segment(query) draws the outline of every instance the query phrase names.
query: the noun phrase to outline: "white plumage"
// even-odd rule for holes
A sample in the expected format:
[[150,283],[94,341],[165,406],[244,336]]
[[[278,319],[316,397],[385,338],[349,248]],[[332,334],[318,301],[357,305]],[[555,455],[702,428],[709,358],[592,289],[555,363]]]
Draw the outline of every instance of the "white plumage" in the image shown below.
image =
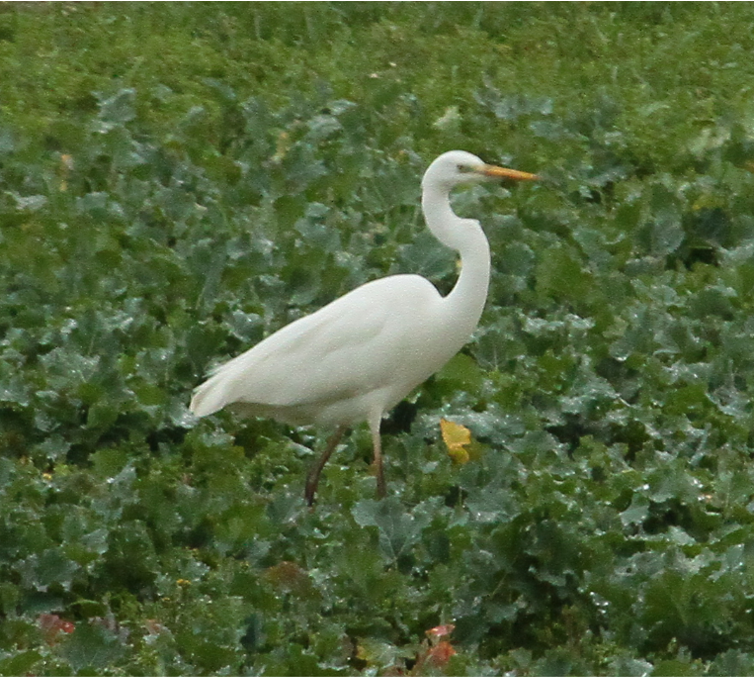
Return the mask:
[[429,281],[419,275],[396,275],[368,282],[312,314],[292,322],[241,355],[220,366],[195,392],[189,408],[197,416],[207,416],[229,405],[247,415],[268,417],[294,425],[338,426],[336,432],[308,479],[306,497],[312,504],[320,472],[347,427],[367,420],[372,434],[379,496],[385,493],[380,440],[380,423],[383,415],[412,390],[440,368],[469,340],[482,313],[489,283],[490,256],[488,243],[478,221],[458,218],[450,207],[449,194],[454,186],[487,178],[537,179],[535,175],[485,164],[477,157],[463,151],[450,151],[437,158],[426,171],[422,183],[422,206],[428,227],[441,242],[460,253],[462,269],[453,291],[444,298]]

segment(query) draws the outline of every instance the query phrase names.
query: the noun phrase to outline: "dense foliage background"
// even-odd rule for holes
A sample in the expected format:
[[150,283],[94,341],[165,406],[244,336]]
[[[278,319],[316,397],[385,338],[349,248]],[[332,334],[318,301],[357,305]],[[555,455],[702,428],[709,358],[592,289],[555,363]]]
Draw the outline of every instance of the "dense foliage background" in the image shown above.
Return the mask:
[[[0,674],[246,674],[733,675],[754,673],[754,356],[754,7],[749,3],[178,3],[4,4],[0,12]],[[376,502],[367,430],[355,429],[324,473],[316,512],[303,505],[303,480],[321,433],[222,414],[197,422],[185,408],[207,368],[367,280],[395,272],[421,272],[447,292],[456,277],[454,257],[426,234],[418,205],[420,175],[434,156],[453,147],[547,177],[537,186],[480,186],[457,195],[457,211],[481,219],[492,242],[494,272],[489,302],[476,340],[384,422],[389,498]],[[455,463],[439,435],[442,416],[470,429],[469,463]]]

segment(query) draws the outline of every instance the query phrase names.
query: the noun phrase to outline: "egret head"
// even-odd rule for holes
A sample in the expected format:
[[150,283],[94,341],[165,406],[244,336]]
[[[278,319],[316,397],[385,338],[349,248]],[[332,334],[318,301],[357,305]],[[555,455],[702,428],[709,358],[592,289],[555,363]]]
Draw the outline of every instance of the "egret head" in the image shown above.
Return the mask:
[[458,185],[482,180],[495,179],[535,180],[539,177],[533,174],[487,164],[471,153],[456,150],[447,152],[435,159],[426,171],[422,183],[423,188],[434,186],[445,190],[449,190]]

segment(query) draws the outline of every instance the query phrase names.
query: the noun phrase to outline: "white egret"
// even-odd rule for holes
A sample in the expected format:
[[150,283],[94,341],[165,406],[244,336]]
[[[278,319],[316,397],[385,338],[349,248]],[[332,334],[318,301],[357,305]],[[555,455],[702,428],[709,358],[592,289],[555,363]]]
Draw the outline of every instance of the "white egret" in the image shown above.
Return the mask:
[[478,220],[459,218],[452,210],[448,193],[457,185],[495,178],[526,180],[538,179],[536,175],[486,164],[476,156],[464,151],[448,151],[437,158],[427,169],[422,182],[422,207],[427,225],[438,240],[461,255],[461,271],[453,290],[444,298],[428,280],[416,274],[399,274],[368,282],[322,308],[287,325],[241,355],[218,367],[195,391],[189,408],[197,416],[207,416],[229,405],[246,415],[268,417],[290,424],[337,427],[318,462],[309,474],[304,495],[311,506],[322,470],[347,427],[366,420],[371,430],[378,496],[385,496],[380,430],[383,415],[442,366],[468,341],[479,321],[487,295],[490,272],[490,249]]

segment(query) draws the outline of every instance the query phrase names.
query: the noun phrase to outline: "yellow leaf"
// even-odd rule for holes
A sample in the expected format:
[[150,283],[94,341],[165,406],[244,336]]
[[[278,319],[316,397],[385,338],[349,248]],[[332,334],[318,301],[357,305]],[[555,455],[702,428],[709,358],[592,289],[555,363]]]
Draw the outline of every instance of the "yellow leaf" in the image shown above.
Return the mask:
[[467,428],[459,424],[454,423],[445,419],[441,419],[440,424],[443,440],[447,447],[449,456],[457,463],[464,464],[469,461],[469,454],[465,447],[471,443],[471,433]]

